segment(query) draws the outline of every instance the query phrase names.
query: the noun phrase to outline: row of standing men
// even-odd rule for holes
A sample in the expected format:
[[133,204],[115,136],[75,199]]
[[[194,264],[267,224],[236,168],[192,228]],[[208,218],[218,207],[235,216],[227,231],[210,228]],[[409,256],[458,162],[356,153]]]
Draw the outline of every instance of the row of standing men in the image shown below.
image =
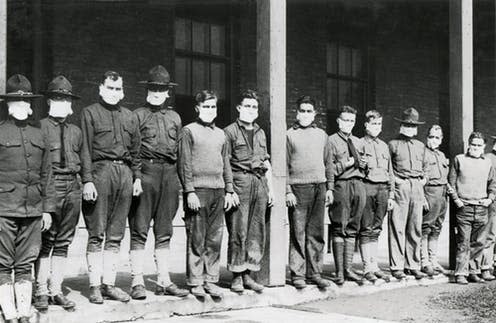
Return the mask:
[[[132,299],[146,299],[143,275],[144,247],[152,219],[155,238],[155,260],[158,272],[156,293],[183,297],[191,293],[198,297],[222,297],[223,291],[217,286],[224,214],[229,234],[228,247],[228,268],[232,273],[231,290],[241,294],[246,287],[260,293],[264,289],[250,275],[259,270],[265,243],[265,215],[273,200],[269,156],[264,132],[255,122],[258,116],[258,97],[255,91],[243,91],[238,103],[239,118],[223,131],[215,126],[217,97],[213,91],[201,91],[195,96],[198,119],[183,128],[178,113],[166,105],[169,88],[176,85],[162,65],[150,69],[148,80],[144,81],[147,91],[146,104],[132,112],[118,105],[123,97],[123,79],[117,72],[105,72],[99,87],[100,101],[83,109],[81,115],[81,129],[65,121],[72,112],[72,100],[77,99],[68,80],[59,75],[49,84],[46,93],[50,117],[41,120],[41,128],[31,126],[27,119],[31,113],[30,100],[39,96],[32,93],[29,81],[20,74],[8,79],[6,94],[1,96],[8,106],[9,118],[0,125],[0,195],[0,237],[0,305],[6,320],[29,317],[32,289],[31,266],[35,263],[36,286],[33,305],[43,312],[51,302],[72,311],[76,305],[62,293],[61,287],[67,262],[67,249],[73,238],[81,207],[88,232],[87,257],[90,285],[90,302],[100,304],[106,298],[127,302],[130,295],[115,286],[120,245],[128,219],[131,233]],[[287,133],[288,170],[287,201],[290,225],[290,270],[295,288],[304,288],[309,281],[325,289],[331,283],[322,277],[325,205],[329,205],[337,285],[346,280],[362,280],[352,269],[353,250],[358,237],[364,268],[364,278],[371,281],[390,278],[377,266],[377,242],[385,215],[389,210],[390,266],[393,277],[403,279],[404,271],[418,278],[444,271],[436,259],[437,241],[446,209],[446,194],[450,193],[462,211],[470,212],[472,207],[486,209],[486,222],[477,208],[479,222],[471,224],[478,233],[487,227],[487,208],[494,197],[491,164],[487,171],[487,188],[478,190],[478,198],[464,195],[473,183],[459,161],[452,168],[452,186],[447,183],[448,161],[438,149],[443,134],[439,127],[431,127],[426,147],[414,138],[420,122],[415,108],[406,109],[401,119],[400,136],[387,145],[377,137],[382,130],[382,117],[376,110],[366,113],[366,136],[360,140],[352,135],[357,111],[351,107],[342,107],[337,121],[340,131],[330,136],[315,126],[315,102],[307,95],[297,101],[297,120]],[[187,240],[187,290],[177,287],[169,277],[170,241],[181,185],[184,199]],[[459,240],[460,268],[457,277],[465,277],[471,235],[465,224],[465,236]],[[472,258],[476,264],[479,251]]]

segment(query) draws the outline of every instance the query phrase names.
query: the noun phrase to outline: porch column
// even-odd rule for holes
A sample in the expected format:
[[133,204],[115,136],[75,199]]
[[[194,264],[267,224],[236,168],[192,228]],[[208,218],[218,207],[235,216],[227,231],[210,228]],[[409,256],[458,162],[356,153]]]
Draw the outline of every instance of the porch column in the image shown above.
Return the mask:
[[0,1],[0,93],[5,93],[6,78],[7,66],[7,1]]
[[[473,96],[473,5],[472,0],[449,0],[449,27],[450,55],[449,59],[450,99],[450,141],[449,145],[451,158],[467,150],[467,140],[474,127]],[[454,269],[455,263],[456,247],[456,243],[454,227],[455,219],[455,208],[452,203],[450,206],[450,268]]]
[[270,130],[269,134],[271,151],[271,161],[273,169],[273,186],[275,203],[268,214],[267,227],[267,240],[264,259],[262,263],[262,269],[256,277],[262,283],[269,286],[285,285],[285,269],[287,257],[286,237],[287,233],[285,226],[286,220],[285,192],[286,172],[286,30],[286,0],[257,0],[257,88],[260,94],[262,109],[269,109],[269,113],[263,115],[269,119],[268,123]]

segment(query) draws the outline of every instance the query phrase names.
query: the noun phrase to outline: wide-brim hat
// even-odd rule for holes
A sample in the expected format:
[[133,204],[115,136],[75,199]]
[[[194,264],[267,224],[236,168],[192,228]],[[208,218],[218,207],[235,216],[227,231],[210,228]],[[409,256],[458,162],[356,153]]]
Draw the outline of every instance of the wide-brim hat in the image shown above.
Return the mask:
[[421,125],[426,123],[422,121],[419,121],[419,114],[417,110],[413,107],[409,107],[403,111],[402,118],[393,118],[398,121],[399,121],[404,124],[417,125]]
[[56,77],[48,84],[46,91],[42,92],[43,93],[47,96],[57,95],[70,97],[74,99],[80,99],[80,97],[72,92],[72,84],[62,75],[60,75]]
[[155,66],[149,70],[148,79],[145,81],[140,81],[139,84],[155,85],[169,87],[173,86],[177,86],[178,84],[170,81],[170,75],[168,71],[162,65],[159,65]]
[[26,99],[30,99],[39,98],[43,95],[33,94],[30,81],[24,76],[20,74],[16,74],[12,76],[7,80],[6,89],[6,93],[0,95],[0,98],[9,99],[9,98],[13,99],[15,98]]

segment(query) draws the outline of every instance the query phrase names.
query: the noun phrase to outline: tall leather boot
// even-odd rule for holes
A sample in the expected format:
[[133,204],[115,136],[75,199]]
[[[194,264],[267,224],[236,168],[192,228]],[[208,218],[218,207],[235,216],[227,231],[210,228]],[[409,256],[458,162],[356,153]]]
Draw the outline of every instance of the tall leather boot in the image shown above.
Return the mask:
[[332,242],[332,250],[334,259],[336,275],[336,280],[334,281],[337,285],[341,285],[344,284],[344,257],[343,259],[344,253],[344,239],[340,237],[333,237]]
[[362,282],[362,278],[355,274],[352,268],[354,252],[355,242],[355,238],[347,238],[345,239],[344,250],[344,274],[345,280],[353,281],[358,282]]
[[0,306],[2,310],[5,321],[14,320],[17,318],[17,312],[15,300],[15,296],[14,287],[12,283],[8,283],[0,285]]

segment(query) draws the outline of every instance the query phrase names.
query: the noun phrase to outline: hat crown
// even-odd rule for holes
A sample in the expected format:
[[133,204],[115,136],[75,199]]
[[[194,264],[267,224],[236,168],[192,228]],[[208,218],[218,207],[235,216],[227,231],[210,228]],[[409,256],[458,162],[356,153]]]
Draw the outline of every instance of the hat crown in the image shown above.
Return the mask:
[[170,83],[170,75],[168,71],[162,65],[158,65],[150,69],[148,79],[147,81],[150,83],[161,84],[166,85]]
[[63,76],[61,75],[56,77],[49,83],[47,88],[47,92],[57,92],[68,93],[72,93],[72,87],[71,83]]
[[406,109],[403,112],[403,121],[406,122],[418,122],[419,120],[419,114],[417,110],[415,108],[411,107]]
[[9,93],[32,93],[32,89],[30,81],[24,76],[20,74],[16,74],[12,76],[7,80],[6,88],[6,92]]

